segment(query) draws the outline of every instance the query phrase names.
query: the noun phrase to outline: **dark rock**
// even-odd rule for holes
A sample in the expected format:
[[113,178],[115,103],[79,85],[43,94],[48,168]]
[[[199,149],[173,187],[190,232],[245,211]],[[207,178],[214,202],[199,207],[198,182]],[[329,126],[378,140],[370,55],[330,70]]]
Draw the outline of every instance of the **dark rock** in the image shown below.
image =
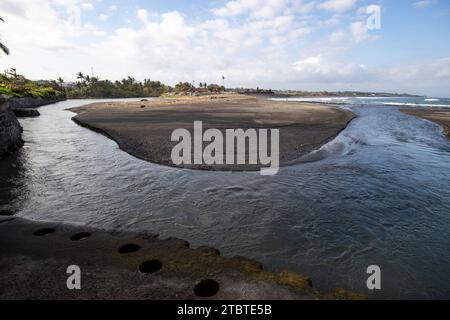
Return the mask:
[[21,108],[16,108],[18,109],[14,109],[14,114],[15,112],[16,117],[36,117],[40,116],[40,115],[39,111],[35,109]]
[[84,240],[88,238],[92,235],[90,232],[80,232],[70,237],[70,240],[75,241],[80,241]]
[[263,265],[259,262],[245,257],[239,256],[235,256],[231,259],[233,259],[238,262],[247,269],[250,270],[254,270],[258,271],[259,270],[263,270]]
[[23,141],[21,137],[22,129],[16,117],[10,104],[10,98],[6,96],[0,95],[0,155],[16,150],[23,145]]
[[188,248],[190,247],[190,243],[188,241],[174,237],[170,237],[165,240],[168,241],[175,245],[177,247],[179,247],[184,248],[182,247]]
[[14,97],[9,100],[9,103],[12,109],[35,108],[65,100],[65,98],[43,98],[23,97]]
[[201,246],[196,249],[206,254],[211,255],[216,255],[220,256],[220,251],[218,249],[210,247],[205,246]]
[[52,228],[43,228],[38,230],[33,233],[36,236],[41,237],[49,235],[56,232],[56,229]]

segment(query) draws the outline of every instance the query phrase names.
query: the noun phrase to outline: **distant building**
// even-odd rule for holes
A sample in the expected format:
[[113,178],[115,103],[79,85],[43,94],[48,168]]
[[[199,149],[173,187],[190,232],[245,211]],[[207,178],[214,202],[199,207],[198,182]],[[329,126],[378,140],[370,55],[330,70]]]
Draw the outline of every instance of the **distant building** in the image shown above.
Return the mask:
[[62,82],[62,87],[65,88],[75,88],[77,86],[76,82],[64,82],[63,84]]
[[46,85],[50,82],[46,80],[38,80],[33,82],[37,85]]

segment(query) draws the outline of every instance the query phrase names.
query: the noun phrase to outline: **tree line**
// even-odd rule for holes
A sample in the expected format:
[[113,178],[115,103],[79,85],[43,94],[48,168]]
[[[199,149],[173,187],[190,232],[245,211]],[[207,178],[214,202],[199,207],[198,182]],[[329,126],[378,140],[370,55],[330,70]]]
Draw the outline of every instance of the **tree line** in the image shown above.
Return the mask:
[[0,75],[0,94],[16,97],[28,97],[41,98],[56,99],[54,98],[63,99],[66,97],[64,90],[57,81],[47,81],[40,83],[28,79],[23,75],[17,73],[16,69],[12,68]]
[[77,81],[74,85],[65,87],[68,98],[116,98],[139,97],[154,97],[159,96],[172,90],[172,88],[158,81],[153,81],[149,79],[146,79],[142,82],[138,81],[134,78],[129,76],[119,81],[101,80],[97,77],[93,77],[79,72],[77,75]]
[[[220,92],[225,91],[225,87],[214,84],[199,83],[199,87],[195,87],[192,83],[184,82],[180,82],[173,87],[166,85],[159,81],[154,81],[147,79],[141,82],[130,76],[119,81],[101,80],[97,77],[86,75],[81,72],[77,72],[77,82],[73,85],[65,86],[65,88],[68,98],[116,98],[139,97],[158,97],[165,94],[172,93],[180,94],[196,92],[200,91],[205,92]],[[58,79],[62,86],[65,84],[62,78]]]

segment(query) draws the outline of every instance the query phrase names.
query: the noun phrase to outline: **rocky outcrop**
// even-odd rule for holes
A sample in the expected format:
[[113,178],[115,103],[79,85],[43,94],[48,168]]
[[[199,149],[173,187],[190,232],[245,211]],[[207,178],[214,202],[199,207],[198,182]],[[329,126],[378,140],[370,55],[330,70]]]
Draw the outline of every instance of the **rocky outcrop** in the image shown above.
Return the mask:
[[23,131],[15,115],[8,98],[4,96],[0,96],[0,156],[4,154],[18,149],[23,146],[23,141],[21,137],[22,131]]
[[9,100],[9,103],[12,109],[18,109],[35,108],[65,100],[64,98],[44,98],[22,97],[14,97]]
[[16,117],[20,118],[29,117],[36,117],[40,116],[40,114],[38,110],[29,108],[18,108],[13,110],[16,116]]

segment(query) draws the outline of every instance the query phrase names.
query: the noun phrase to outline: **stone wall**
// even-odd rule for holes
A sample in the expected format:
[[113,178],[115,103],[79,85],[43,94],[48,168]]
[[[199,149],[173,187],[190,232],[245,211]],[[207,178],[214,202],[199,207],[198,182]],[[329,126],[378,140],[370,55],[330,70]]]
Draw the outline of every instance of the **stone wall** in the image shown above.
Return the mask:
[[23,146],[23,141],[21,135],[23,130],[12,109],[7,97],[3,96],[0,96],[0,156],[11,151],[15,151],[16,150]]

